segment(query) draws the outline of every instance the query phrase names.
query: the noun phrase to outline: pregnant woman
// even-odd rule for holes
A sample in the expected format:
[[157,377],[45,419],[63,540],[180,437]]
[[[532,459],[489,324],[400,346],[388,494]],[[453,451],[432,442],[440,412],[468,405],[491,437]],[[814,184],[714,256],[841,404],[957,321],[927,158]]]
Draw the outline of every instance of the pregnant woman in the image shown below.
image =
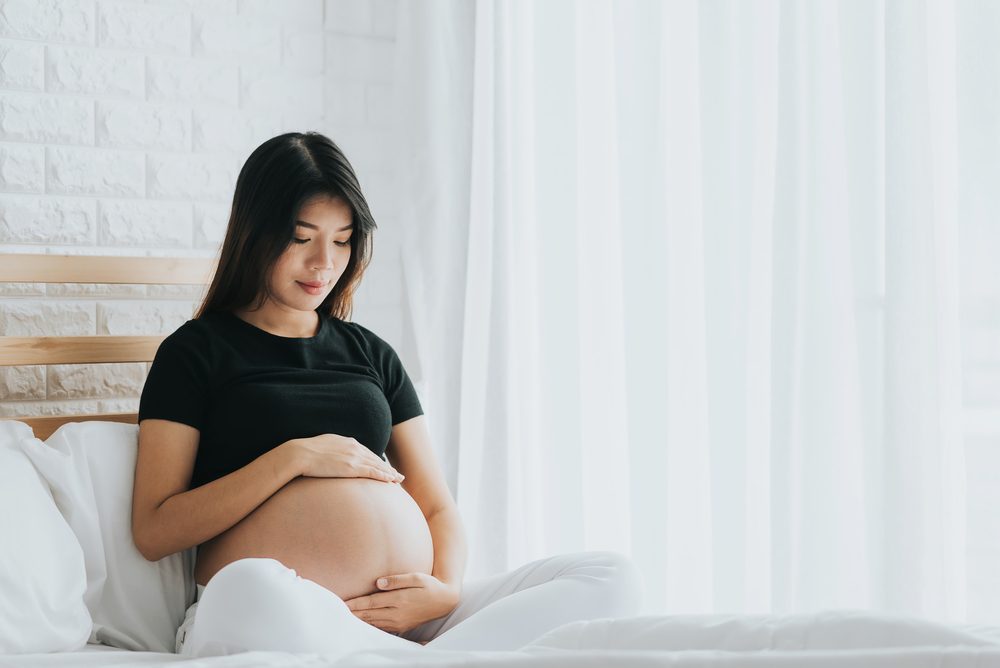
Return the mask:
[[260,650],[345,654],[371,648],[515,649],[570,621],[637,614],[641,594],[640,578],[630,560],[615,552],[585,552],[548,557],[484,579],[464,582],[466,544],[459,513],[434,456],[423,411],[410,380],[393,348],[370,330],[349,320],[354,292],[370,260],[375,223],[351,165],[334,142],[317,133],[288,133],[266,141],[251,154],[238,176],[230,219],[216,273],[199,312],[161,343],[143,389],[139,409],[139,447],[133,498],[132,529],[136,547],[150,561],[196,546],[197,595],[176,635],[179,654],[205,656]]

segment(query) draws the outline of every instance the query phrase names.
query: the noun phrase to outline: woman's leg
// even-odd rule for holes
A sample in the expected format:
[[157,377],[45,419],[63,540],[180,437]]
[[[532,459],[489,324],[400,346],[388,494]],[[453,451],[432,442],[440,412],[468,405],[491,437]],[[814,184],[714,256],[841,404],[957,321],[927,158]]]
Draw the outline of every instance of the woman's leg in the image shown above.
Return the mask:
[[201,594],[193,622],[187,632],[181,653],[190,656],[212,656],[256,650],[345,654],[362,649],[421,648],[419,644],[387,633],[357,618],[337,595],[313,581],[301,577],[275,559],[248,558],[229,563],[212,577]]
[[512,571],[464,583],[459,604],[449,615],[429,622],[401,634],[402,638],[417,641],[430,640],[426,646],[435,649],[483,650],[515,650],[557,627],[577,620],[632,616],[638,613],[642,597],[642,580],[637,568],[626,556],[610,551],[589,551],[552,556],[528,563]]

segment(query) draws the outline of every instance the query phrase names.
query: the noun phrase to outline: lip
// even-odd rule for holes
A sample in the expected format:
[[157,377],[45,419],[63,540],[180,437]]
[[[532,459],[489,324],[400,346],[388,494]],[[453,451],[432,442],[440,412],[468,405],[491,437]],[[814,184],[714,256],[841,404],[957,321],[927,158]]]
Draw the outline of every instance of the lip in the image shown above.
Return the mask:
[[304,282],[296,281],[302,290],[313,296],[321,295],[326,292],[326,288],[329,284],[329,282],[324,283],[322,282]]
[[324,282],[317,281],[309,282],[296,281],[301,284],[308,287],[317,288],[321,288],[327,286],[330,281]]

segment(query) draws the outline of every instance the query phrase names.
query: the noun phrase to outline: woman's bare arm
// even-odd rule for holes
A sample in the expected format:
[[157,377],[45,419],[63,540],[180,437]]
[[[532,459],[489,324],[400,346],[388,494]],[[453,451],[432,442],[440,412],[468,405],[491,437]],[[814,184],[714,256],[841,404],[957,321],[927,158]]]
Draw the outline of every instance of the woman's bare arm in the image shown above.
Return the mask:
[[141,421],[132,505],[132,532],[135,546],[146,559],[154,561],[205,542],[235,525],[282,487],[300,474],[300,463],[294,441],[283,443],[234,472],[189,491],[200,435],[198,429],[176,422],[156,418]]
[[443,471],[435,456],[426,417],[419,415],[393,426],[386,452],[406,478],[402,485],[420,507],[431,531],[434,549],[433,576],[460,590],[464,577],[467,555],[467,544],[459,511],[446,482]]

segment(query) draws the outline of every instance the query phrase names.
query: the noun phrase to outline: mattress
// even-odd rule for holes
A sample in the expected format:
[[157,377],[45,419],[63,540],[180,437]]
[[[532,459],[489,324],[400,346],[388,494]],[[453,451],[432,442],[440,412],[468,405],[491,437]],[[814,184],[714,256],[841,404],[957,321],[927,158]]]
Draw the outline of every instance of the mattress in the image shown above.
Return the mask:
[[131,651],[91,644],[76,652],[0,656],[0,667],[75,668],[106,666],[154,666],[181,665],[192,668],[261,666],[270,667],[361,666],[365,667],[436,666],[510,666],[577,667],[620,666],[626,668],[651,666],[694,667],[785,667],[969,668],[1000,667],[1000,627],[981,625],[950,625],[917,618],[865,611],[842,610],[792,615],[659,615],[575,622],[559,627],[517,651],[450,651],[418,646],[411,650],[364,650],[341,656],[260,651],[216,657],[192,658],[164,653]]

